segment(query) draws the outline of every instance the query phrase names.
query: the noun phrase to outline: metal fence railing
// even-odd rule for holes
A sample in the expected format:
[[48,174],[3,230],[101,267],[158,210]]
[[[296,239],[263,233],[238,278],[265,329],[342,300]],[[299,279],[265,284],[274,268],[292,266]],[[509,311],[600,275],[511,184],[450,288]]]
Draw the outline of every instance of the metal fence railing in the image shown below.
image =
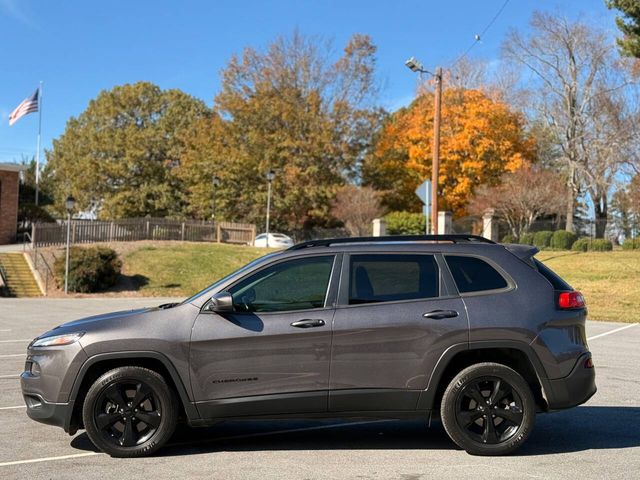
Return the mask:
[[[252,243],[256,234],[256,227],[252,224],[225,222],[207,222],[185,221],[150,218],[138,218],[107,221],[71,220],[70,237],[71,244],[151,240],[172,240],[198,242],[214,242],[243,244]],[[64,245],[66,241],[67,221],[57,223],[41,223],[33,225],[31,240],[34,247]]]

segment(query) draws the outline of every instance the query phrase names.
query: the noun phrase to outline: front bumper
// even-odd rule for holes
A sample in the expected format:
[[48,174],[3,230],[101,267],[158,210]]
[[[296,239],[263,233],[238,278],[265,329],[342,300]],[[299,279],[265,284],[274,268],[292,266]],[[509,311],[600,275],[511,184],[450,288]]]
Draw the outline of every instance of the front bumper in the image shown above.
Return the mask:
[[588,400],[596,393],[597,389],[595,382],[595,369],[592,367],[589,368],[584,365],[591,357],[591,353],[587,352],[579,357],[571,372],[565,377],[558,379],[548,380],[546,391],[548,405],[550,410],[556,410],[570,408],[584,403]]
[[67,433],[74,434],[70,427],[71,413],[73,406],[71,403],[50,403],[44,400],[41,395],[34,393],[22,392],[27,409],[27,414],[29,418],[42,423],[63,428]]

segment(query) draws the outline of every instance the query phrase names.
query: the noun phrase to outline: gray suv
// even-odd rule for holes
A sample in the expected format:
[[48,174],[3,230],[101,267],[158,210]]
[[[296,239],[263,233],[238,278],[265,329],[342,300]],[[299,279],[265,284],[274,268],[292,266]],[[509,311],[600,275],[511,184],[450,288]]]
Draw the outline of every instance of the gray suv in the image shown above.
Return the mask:
[[112,456],[133,457],[153,453],[170,439],[180,419],[192,426],[206,426],[223,419],[321,417],[439,418],[453,442],[473,455],[498,455],[512,452],[524,443],[533,428],[535,414],[575,406],[587,401],[596,391],[594,369],[585,334],[586,307],[582,295],[534,258],[536,247],[497,244],[473,235],[374,237],[310,241],[260,258],[181,303],[96,316],[64,324],[36,338],[29,346],[21,384],[29,418],[61,427],[71,435],[83,427],[96,447]]

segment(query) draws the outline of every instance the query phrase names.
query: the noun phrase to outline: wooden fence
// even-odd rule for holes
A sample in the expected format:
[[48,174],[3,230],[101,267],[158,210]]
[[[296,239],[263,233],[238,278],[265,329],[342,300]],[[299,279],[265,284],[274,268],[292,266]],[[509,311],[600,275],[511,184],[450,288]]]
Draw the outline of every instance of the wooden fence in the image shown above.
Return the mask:
[[[151,240],[170,240],[200,242],[217,242],[243,244],[252,243],[256,234],[256,227],[252,224],[246,224],[226,222],[205,222],[170,220],[158,218],[137,218],[109,221],[71,220],[71,244],[109,242]],[[62,245],[66,244],[67,221],[58,223],[41,223],[33,225],[32,236],[32,243],[36,247]]]

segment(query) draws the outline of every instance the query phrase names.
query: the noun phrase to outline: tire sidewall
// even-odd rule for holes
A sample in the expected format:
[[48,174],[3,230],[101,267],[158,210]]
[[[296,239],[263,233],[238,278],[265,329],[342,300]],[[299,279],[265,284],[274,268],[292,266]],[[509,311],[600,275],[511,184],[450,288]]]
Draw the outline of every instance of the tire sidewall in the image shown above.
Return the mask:
[[[177,418],[177,401],[173,392],[162,376],[151,370],[140,367],[119,367],[104,374],[97,379],[90,388],[86,395],[83,407],[83,419],[86,432],[93,443],[102,451],[112,456],[121,457],[137,457],[151,454],[167,442],[175,429]],[[162,413],[160,425],[151,437],[139,445],[131,447],[121,447],[105,439],[102,433],[95,423],[95,416],[96,402],[105,389],[113,384],[122,381],[144,382],[151,388]]]
[[[519,448],[526,440],[532,431],[535,419],[536,407],[534,398],[530,388],[524,378],[514,370],[504,365],[495,363],[481,363],[465,368],[451,381],[444,393],[441,406],[441,419],[447,433],[456,444],[471,454],[478,455],[504,455],[512,452]],[[497,377],[504,380],[514,388],[522,400],[523,418],[522,422],[515,434],[506,441],[496,444],[486,444],[478,442],[468,436],[463,428],[459,426],[456,416],[456,412],[459,396],[467,385],[480,377]]]

